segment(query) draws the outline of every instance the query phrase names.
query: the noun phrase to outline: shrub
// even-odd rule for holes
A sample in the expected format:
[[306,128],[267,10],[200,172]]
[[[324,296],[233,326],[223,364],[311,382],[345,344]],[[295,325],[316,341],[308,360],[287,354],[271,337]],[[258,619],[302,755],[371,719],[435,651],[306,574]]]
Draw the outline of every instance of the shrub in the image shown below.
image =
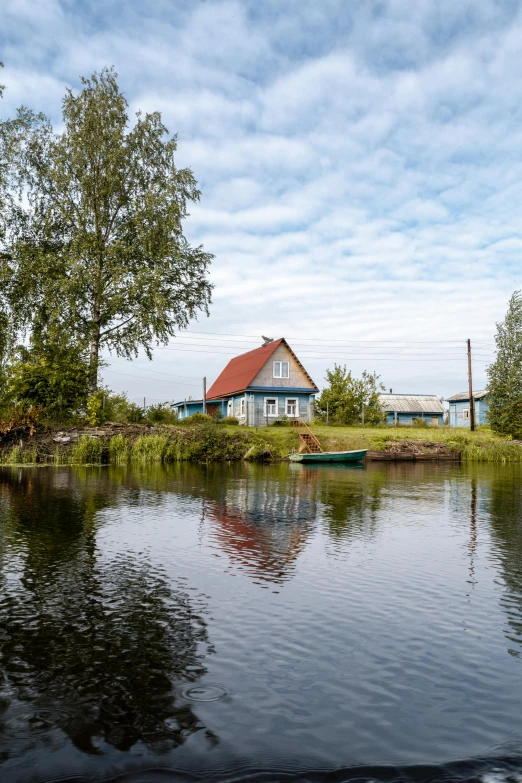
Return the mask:
[[210,424],[215,423],[213,418],[207,414],[197,412],[186,418],[184,422],[188,424]]
[[149,406],[146,413],[146,420],[151,423],[156,424],[176,424],[178,420],[177,414],[172,409],[169,403],[165,402]]
[[32,407],[26,411],[19,407],[13,407],[6,416],[4,420],[0,420],[0,437],[9,440],[14,440],[26,435],[33,436],[44,413],[42,406]]
[[425,419],[419,418],[415,418],[413,419],[412,420],[412,426],[416,427],[417,428],[428,428],[428,423]]
[[224,424],[233,425],[239,425],[239,421],[237,417],[232,416],[229,416],[221,418],[220,423]]

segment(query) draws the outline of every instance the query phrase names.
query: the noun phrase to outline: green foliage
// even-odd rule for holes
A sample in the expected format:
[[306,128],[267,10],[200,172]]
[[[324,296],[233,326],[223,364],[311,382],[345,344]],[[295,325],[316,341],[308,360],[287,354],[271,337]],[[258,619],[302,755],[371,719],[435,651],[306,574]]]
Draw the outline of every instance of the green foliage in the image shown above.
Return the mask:
[[38,456],[36,447],[24,448],[20,448],[20,446],[14,446],[10,451],[3,455],[0,455],[0,464],[12,465],[35,464],[37,463]]
[[113,464],[125,464],[129,461],[131,450],[129,440],[121,434],[118,434],[110,439],[109,446],[109,461]]
[[172,409],[169,403],[165,402],[156,405],[152,405],[147,408],[146,415],[146,420],[153,424],[175,424],[179,422],[176,413]]
[[127,101],[119,89],[114,71],[106,69],[82,80],[83,88],[76,96],[69,88],[63,100],[63,130],[56,134],[47,118],[22,108],[15,123],[10,126],[12,145],[17,146],[16,165],[12,178],[23,187],[18,190],[13,184],[4,222],[5,232],[0,232],[0,283],[14,320],[22,328],[32,329],[35,323],[45,322],[62,331],[83,346],[89,347],[89,392],[96,390],[100,350],[104,347],[128,358],[143,348],[150,358],[154,342],[166,343],[177,329],[183,329],[199,311],[208,312],[212,287],[206,278],[212,256],[200,247],[191,247],[183,234],[183,222],[188,214],[188,203],[199,201],[200,194],[191,169],[175,167],[176,136],[170,138],[158,112],[138,114],[131,125]]
[[379,425],[385,420],[385,415],[379,404],[379,393],[385,388],[379,381],[379,376],[364,371],[361,378],[356,378],[345,367],[335,364],[333,371],[328,369],[326,378],[328,385],[316,401],[316,411],[321,419],[325,422],[328,408],[328,417],[330,422],[335,425],[355,425],[361,422],[362,405],[364,404],[365,424],[370,425]]
[[133,445],[131,458],[133,462],[145,463],[174,461],[176,457],[176,450],[175,445],[170,439],[168,435],[156,434],[151,434],[138,437]]
[[239,425],[239,419],[233,416],[228,416],[220,418],[220,423],[230,425]]
[[488,380],[488,399],[489,403],[488,422],[494,431],[503,435],[509,435],[515,438],[522,438],[522,295],[521,291],[515,291],[509,302],[508,311],[503,322],[497,323],[497,330],[495,338],[497,355],[495,362],[487,368]]
[[104,445],[103,441],[97,438],[88,436],[81,436],[76,445],[72,447],[71,462],[78,464],[100,464],[103,462],[104,450]]
[[78,347],[74,346],[61,345],[57,342],[48,344],[35,337],[28,348],[20,345],[7,368],[7,378],[4,399],[14,401],[25,410],[31,406],[43,406],[48,417],[66,420],[79,411],[85,406],[87,395],[88,366]]
[[184,422],[188,424],[213,424],[215,423],[213,418],[207,414],[196,412],[191,416],[184,419]]
[[418,417],[412,419],[412,427],[427,429],[429,426],[428,422],[425,419]]
[[99,388],[88,399],[86,407],[86,422],[92,426],[99,426],[109,421],[127,424],[139,424],[145,422],[145,416],[143,412],[143,408],[135,403],[129,401],[125,394],[115,394],[107,388]]

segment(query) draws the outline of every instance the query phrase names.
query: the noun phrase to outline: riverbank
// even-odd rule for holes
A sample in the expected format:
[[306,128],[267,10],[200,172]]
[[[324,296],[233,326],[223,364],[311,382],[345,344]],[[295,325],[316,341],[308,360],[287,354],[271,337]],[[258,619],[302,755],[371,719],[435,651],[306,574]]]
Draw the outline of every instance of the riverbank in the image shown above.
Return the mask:
[[[70,428],[40,427],[36,432],[13,435],[0,441],[0,465],[35,464],[112,464],[170,462],[180,461],[201,462],[274,461],[286,458],[291,451],[300,449],[296,432],[288,427],[273,427],[253,429],[227,425],[163,426],[109,424],[95,428]],[[313,426],[313,430],[326,452],[364,449],[392,458],[426,458],[453,455],[458,460],[476,462],[522,462],[522,442],[508,440],[495,435],[487,428],[473,432],[446,428],[422,429],[399,427],[368,428]]]

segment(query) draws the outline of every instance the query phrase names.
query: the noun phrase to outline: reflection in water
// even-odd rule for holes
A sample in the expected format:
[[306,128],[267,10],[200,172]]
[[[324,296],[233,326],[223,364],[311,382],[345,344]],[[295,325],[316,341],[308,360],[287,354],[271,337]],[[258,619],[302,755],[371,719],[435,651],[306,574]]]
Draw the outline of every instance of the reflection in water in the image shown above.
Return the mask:
[[294,571],[296,560],[305,547],[314,525],[316,514],[314,483],[307,480],[309,474],[304,474],[288,481],[287,465],[283,466],[280,472],[268,471],[261,466],[246,466],[241,478],[220,487],[219,497],[210,501],[205,510],[212,523],[212,537],[233,562],[244,568],[248,574],[262,581],[279,584],[289,579]]
[[[184,582],[172,589],[162,572],[145,560],[122,553],[104,560],[96,547],[97,512],[116,500],[117,495],[104,492],[106,473],[83,482],[71,471],[53,473],[54,483],[41,482],[37,471],[3,475],[2,496],[2,550],[9,555],[9,566],[2,569],[0,607],[1,663],[3,678],[0,689],[1,751],[4,760],[17,752],[17,739],[60,728],[84,753],[97,754],[108,744],[122,751],[140,742],[160,753],[184,742],[190,734],[204,728],[187,703],[177,695],[176,683],[197,680],[205,672],[204,658],[208,648],[204,602],[188,592]],[[208,732],[208,739],[215,744],[216,738]]]
[[506,634],[509,641],[516,644],[516,649],[510,647],[509,652],[516,657],[521,657],[522,631],[522,484],[518,478],[513,480],[512,466],[505,466],[504,470],[491,480],[490,488],[489,520],[491,528],[491,534],[495,542],[495,553],[500,562],[501,571],[505,586],[501,601],[502,607],[506,614],[510,630]]
[[[23,783],[42,779],[147,783],[191,778],[236,781],[243,778],[339,781],[355,779],[397,780],[482,779],[491,767],[480,756],[493,746],[498,768],[515,769],[522,756],[514,744],[520,729],[522,622],[521,470],[509,467],[417,464],[348,468],[289,465],[201,466],[186,465],[93,469],[0,470],[0,783]],[[460,767],[447,761],[468,758]]]
[[331,467],[326,470],[315,469],[318,491],[322,513],[327,524],[328,533],[334,542],[345,541],[362,536],[372,536],[376,532],[377,514],[380,508],[382,492],[387,480],[386,472],[379,470],[369,470],[363,467],[354,466],[350,468],[346,467]]

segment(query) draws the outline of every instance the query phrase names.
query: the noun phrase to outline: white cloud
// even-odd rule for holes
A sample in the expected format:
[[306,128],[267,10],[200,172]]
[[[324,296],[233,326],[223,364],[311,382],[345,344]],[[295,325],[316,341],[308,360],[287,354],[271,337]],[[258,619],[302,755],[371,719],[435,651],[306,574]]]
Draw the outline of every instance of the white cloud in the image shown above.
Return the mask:
[[[489,341],[513,289],[522,286],[520,267],[522,236],[519,213],[522,194],[522,79],[516,66],[522,49],[521,4],[468,0],[391,0],[378,4],[337,0],[276,2],[158,2],[149,7],[130,2],[102,6],[42,0],[38,4],[9,0],[3,5],[2,79],[8,86],[3,105],[9,112],[22,102],[49,113],[59,123],[60,100],[66,85],[78,85],[78,75],[114,63],[133,110],[162,110],[167,127],[179,134],[179,165],[191,165],[203,191],[201,204],[193,206],[186,230],[190,238],[215,254],[212,276],[217,288],[210,318],[193,327],[203,331],[382,341],[380,351],[367,351],[367,358],[346,358],[357,369],[378,369],[394,389],[448,393],[465,386],[465,364],[439,353],[436,363],[394,361],[383,340],[424,340],[433,344],[470,337]],[[192,376],[217,374],[227,355],[161,351],[151,368]],[[318,381],[332,362],[331,353],[305,361]],[[138,396],[150,387],[150,382],[120,378]],[[484,384],[483,364],[477,359],[477,384]]]

